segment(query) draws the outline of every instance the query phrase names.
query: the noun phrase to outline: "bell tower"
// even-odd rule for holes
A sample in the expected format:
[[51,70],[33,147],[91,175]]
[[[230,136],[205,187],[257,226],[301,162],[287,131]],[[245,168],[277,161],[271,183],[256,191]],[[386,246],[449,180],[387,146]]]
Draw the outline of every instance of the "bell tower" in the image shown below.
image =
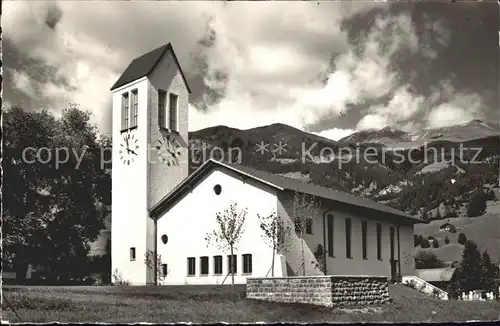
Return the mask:
[[154,284],[154,269],[145,262],[146,255],[154,253],[154,222],[149,216],[149,210],[188,176],[188,105],[190,90],[171,44],[168,43],[137,58],[132,61],[111,89],[112,94],[113,116],[112,206],[111,239],[112,281],[115,283],[126,282],[132,285]]

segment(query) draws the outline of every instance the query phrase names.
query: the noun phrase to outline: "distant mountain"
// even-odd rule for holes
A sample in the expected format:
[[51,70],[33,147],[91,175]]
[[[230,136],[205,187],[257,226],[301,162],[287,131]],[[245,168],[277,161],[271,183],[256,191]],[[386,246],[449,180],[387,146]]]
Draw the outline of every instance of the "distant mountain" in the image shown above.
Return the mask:
[[481,120],[476,119],[462,124],[445,127],[426,129],[412,133],[408,133],[394,128],[386,127],[380,130],[370,130],[357,132],[341,139],[339,142],[379,143],[392,148],[406,148],[422,146],[426,142],[428,143],[437,141],[464,142],[491,137],[500,137],[500,125],[492,123],[488,123]]
[[[409,133],[389,127],[378,130],[369,130],[355,133],[337,141],[315,135],[280,123],[244,130],[222,126],[208,128],[190,133],[190,172],[194,170],[210,157],[236,162],[269,172],[285,176],[374,199],[412,214],[417,214],[434,209],[441,203],[449,201],[465,201],[473,190],[485,184],[497,184],[500,141],[500,126],[479,120],[473,120],[467,123],[448,127],[428,129],[413,133]],[[371,152],[367,155],[362,155],[368,147]],[[473,158],[475,164],[469,164]]]
[[390,127],[385,127],[379,130],[373,129],[366,130],[354,133],[339,140],[339,142],[366,143],[377,143],[386,144],[406,142],[411,142],[411,138],[409,134],[401,130]]

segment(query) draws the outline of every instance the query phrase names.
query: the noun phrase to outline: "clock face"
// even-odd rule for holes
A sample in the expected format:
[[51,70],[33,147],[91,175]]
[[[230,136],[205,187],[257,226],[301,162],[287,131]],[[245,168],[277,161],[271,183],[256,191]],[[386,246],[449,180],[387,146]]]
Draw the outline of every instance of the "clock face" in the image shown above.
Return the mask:
[[173,165],[178,165],[181,153],[181,147],[177,140],[173,137],[169,135],[165,135],[167,136],[162,136],[162,138],[158,140],[156,147],[158,154],[159,159],[161,162],[165,162],[168,166]]
[[120,144],[119,155],[120,159],[125,165],[129,165],[134,162],[137,157],[139,148],[138,141],[134,134],[130,133],[126,133],[122,135],[122,140]]

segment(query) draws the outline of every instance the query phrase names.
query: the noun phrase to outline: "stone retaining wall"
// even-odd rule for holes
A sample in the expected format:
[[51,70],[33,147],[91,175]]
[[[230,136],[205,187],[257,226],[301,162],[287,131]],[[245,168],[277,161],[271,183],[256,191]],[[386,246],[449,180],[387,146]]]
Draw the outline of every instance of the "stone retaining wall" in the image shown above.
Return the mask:
[[352,305],[360,305],[381,304],[390,302],[391,300],[388,288],[388,282],[387,277],[367,276],[308,276],[304,277],[266,278],[247,278],[246,295],[247,299],[252,299],[279,302],[296,303],[305,303],[329,307],[335,306]]

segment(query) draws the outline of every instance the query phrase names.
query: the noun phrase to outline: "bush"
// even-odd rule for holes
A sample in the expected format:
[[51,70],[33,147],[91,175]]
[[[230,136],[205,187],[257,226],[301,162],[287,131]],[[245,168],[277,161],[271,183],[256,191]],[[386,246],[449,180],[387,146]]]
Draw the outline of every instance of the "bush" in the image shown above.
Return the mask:
[[448,237],[447,235],[444,240],[445,244],[449,244],[450,242],[449,238]]
[[486,202],[488,197],[482,190],[475,192],[474,194],[471,198],[467,208],[467,215],[470,217],[476,217],[481,215],[484,214],[485,210],[486,210],[487,206]]
[[488,200],[495,200],[497,199],[495,193],[491,188],[486,194],[487,201]]
[[426,248],[430,248],[430,244],[428,239],[422,238],[420,242],[421,248],[426,249]]
[[443,267],[443,262],[437,258],[437,257],[434,253],[426,251],[420,251],[416,254],[415,259],[415,267],[418,269],[425,269],[438,268]]

